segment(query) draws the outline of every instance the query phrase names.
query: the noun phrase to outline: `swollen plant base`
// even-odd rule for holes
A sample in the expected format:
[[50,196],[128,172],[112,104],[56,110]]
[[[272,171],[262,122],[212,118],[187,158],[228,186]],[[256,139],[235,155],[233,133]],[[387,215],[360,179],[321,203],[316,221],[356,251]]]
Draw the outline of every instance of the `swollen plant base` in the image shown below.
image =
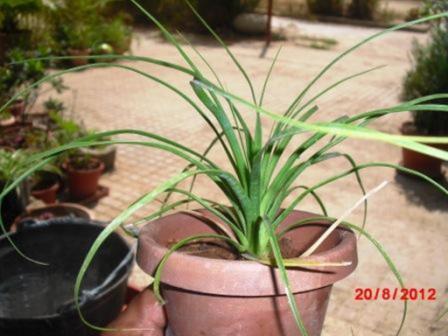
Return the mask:
[[[176,336],[198,335],[217,336],[231,335],[260,336],[276,335],[281,336],[300,335],[287,300],[279,274],[277,270],[253,261],[212,259],[176,252],[169,257],[162,272],[162,294],[167,303],[164,307],[167,314],[169,329],[167,335]],[[332,285],[352,273],[357,264],[356,238],[353,232],[339,227],[329,237],[309,259],[324,262],[351,262],[350,266],[306,269],[302,268],[288,269],[288,276],[303,320],[310,336],[317,336],[321,333]],[[193,214],[180,212],[154,221],[145,226],[140,233],[137,258],[140,267],[149,274],[154,274],[162,258],[168,251],[167,246],[174,241],[202,233],[216,233],[217,229]],[[290,232],[285,236],[297,251],[305,251],[324,231],[329,224],[316,223],[303,226]],[[315,216],[309,213],[294,211],[281,226],[283,228],[305,218]]]

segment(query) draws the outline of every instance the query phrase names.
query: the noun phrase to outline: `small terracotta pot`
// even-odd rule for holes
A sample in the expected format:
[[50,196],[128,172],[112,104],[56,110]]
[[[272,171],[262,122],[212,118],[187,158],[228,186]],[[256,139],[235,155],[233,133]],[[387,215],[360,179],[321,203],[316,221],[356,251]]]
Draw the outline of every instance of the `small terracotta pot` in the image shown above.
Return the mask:
[[57,193],[60,187],[60,185],[57,181],[53,181],[55,182],[48,187],[41,189],[33,189],[31,192],[32,196],[42,201],[46,204],[52,204],[56,203],[57,197]]
[[110,145],[103,148],[81,148],[80,151],[81,153],[97,159],[103,162],[104,165],[107,172],[112,171],[115,167],[116,155],[117,151],[117,147],[112,145]]
[[[438,179],[442,177],[442,160],[432,157],[403,147],[402,152],[402,165],[406,168],[414,170],[433,178]],[[401,133],[404,135],[419,135],[413,123],[411,122],[405,122],[401,128]],[[448,149],[443,146],[436,146],[431,144],[432,146],[443,149],[448,150]]]
[[20,118],[24,113],[26,108],[26,104],[24,100],[18,100],[10,106],[9,110],[11,114],[12,115],[17,118]]
[[[69,49],[68,52],[69,55],[75,57],[79,57],[79,56],[83,57],[85,56],[89,56],[91,51],[90,49],[79,50],[75,49]],[[81,66],[86,65],[89,63],[89,59],[87,58],[75,58],[71,60],[71,61],[74,66]]]
[[[277,269],[251,261],[213,259],[175,252],[169,258],[162,272],[162,294],[167,302],[165,306],[169,329],[168,335],[182,336],[193,335],[222,336],[226,335],[265,336],[295,336],[300,335],[289,306],[282,282]],[[352,231],[340,228],[333,232],[309,259],[319,261],[334,262],[349,261],[352,265],[345,267],[331,267],[307,269],[302,268],[288,269],[288,276],[303,320],[310,336],[320,336],[333,283],[342,279],[352,273],[357,264],[356,238]],[[177,213],[152,222],[145,226],[140,233],[137,258],[140,267],[149,274],[153,274],[164,255],[168,252],[167,245],[184,238],[203,233],[216,233],[217,231],[204,221],[190,213]],[[303,251],[308,247],[328,228],[328,224],[318,223],[303,226],[288,233],[285,237],[294,248]],[[295,211],[282,223],[281,229],[305,218],[315,216],[309,213]],[[208,212],[207,217],[213,217]]]
[[84,170],[80,170],[73,168],[70,164],[66,163],[63,166],[67,173],[68,185],[69,192],[71,196],[75,200],[81,200],[89,197],[95,194],[98,188],[99,182],[101,175],[104,170],[104,164],[100,161],[96,159],[92,158],[92,161],[96,162],[96,168],[92,169]]

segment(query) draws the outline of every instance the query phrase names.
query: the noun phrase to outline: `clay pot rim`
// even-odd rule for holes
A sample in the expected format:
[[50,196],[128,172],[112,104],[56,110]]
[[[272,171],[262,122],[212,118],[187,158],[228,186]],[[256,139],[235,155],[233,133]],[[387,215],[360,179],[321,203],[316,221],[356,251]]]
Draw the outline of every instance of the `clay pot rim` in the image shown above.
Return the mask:
[[46,188],[40,189],[36,189],[32,188],[31,193],[33,194],[37,194],[44,193],[48,191],[58,190],[60,186],[60,183],[58,181],[54,181],[51,185],[51,186]]
[[14,221],[12,227],[17,226],[18,222],[28,217],[33,213],[45,210],[49,212],[56,208],[66,208],[75,210],[83,213],[88,217],[79,217],[82,218],[87,219],[95,221],[95,216],[93,211],[84,206],[74,203],[65,202],[65,203],[49,204],[27,210],[25,213],[17,217]]
[[[304,260],[332,261],[333,258],[329,257],[334,251],[342,247],[347,246],[351,242],[342,234],[341,239],[337,245],[329,249],[317,253],[313,253],[312,255],[307,257],[303,257]],[[238,265],[260,265],[264,267],[268,267],[270,266],[265,266],[255,261],[247,260],[236,260],[216,259],[212,259],[204,257],[187,254],[180,252],[174,252],[173,255],[177,254],[181,254],[186,260],[202,260],[206,259],[215,261],[219,263],[231,264]],[[151,237],[147,237],[149,243],[150,241],[156,248],[161,250],[167,253],[169,249],[161,245],[157,242]],[[310,226],[328,226],[328,223],[319,222],[314,223],[310,223],[303,225],[303,227]],[[157,221],[152,221],[154,222],[149,223],[142,229],[141,233],[145,234],[145,231],[150,231],[150,226]],[[165,218],[173,217],[179,214],[185,214],[190,215],[186,212],[180,211],[177,213],[171,214],[164,217]],[[342,227],[337,228],[341,231],[351,232],[350,230]]]
[[96,158],[93,157],[88,159],[96,162],[98,166],[96,168],[88,169],[76,169],[72,167],[69,163],[69,160],[63,163],[63,169],[70,173],[83,174],[89,174],[99,172],[97,171],[103,172],[105,168],[105,167],[104,163],[100,160]]
[[16,123],[16,117],[12,115],[11,116],[5,119],[0,120],[0,125],[1,127],[5,127],[14,126]]
[[[162,282],[171,286],[204,293],[222,295],[255,296],[259,296],[285,294],[278,269],[254,261],[242,260],[232,260],[212,259],[174,251],[168,259],[162,274]],[[340,267],[315,267],[311,269],[299,268],[291,268],[287,270],[294,292],[302,292],[331,285],[335,282],[342,279],[352,273],[357,264],[356,245],[356,237],[352,230],[340,227],[334,231],[340,235],[340,241],[333,247],[305,258],[307,260],[332,262],[341,261],[351,261],[352,265]],[[153,273],[162,257],[170,250],[166,247],[161,245],[151,236],[154,225],[162,225],[156,220],[146,225],[141,231],[139,237],[137,261],[142,269],[149,274]],[[201,274],[199,277],[218,279],[221,284],[217,284],[216,281],[202,281],[186,279],[188,274]],[[241,288],[231,284],[222,286],[222,283],[235,277],[238,283],[244,283]],[[315,273],[312,277],[318,280],[318,285],[304,278],[311,273]],[[322,222],[317,222],[302,226],[329,226],[329,224]],[[184,213],[180,212],[161,218],[166,220]],[[300,212],[309,216],[315,216],[310,213]],[[332,275],[325,278],[324,274],[331,273]],[[272,279],[275,272],[276,284]],[[175,272],[174,268],[180,269]],[[254,284],[254,279],[258,280]]]

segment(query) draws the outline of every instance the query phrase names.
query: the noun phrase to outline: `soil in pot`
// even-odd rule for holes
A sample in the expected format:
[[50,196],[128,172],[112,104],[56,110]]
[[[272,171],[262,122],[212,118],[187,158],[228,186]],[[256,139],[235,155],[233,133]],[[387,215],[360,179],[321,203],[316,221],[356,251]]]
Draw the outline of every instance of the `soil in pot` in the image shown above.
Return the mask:
[[79,157],[69,159],[64,165],[64,169],[67,171],[68,187],[70,195],[74,200],[82,200],[95,194],[98,188],[99,180],[104,169],[104,164],[100,161],[94,158]]
[[[187,247],[183,252],[176,252],[171,255],[162,271],[162,294],[168,303],[164,307],[167,314],[170,335],[180,336],[192,335],[222,336],[227,335],[268,336],[272,335],[285,336],[300,335],[289,306],[279,274],[277,269],[252,261],[238,259],[232,260],[233,252],[222,245],[216,247],[217,242],[213,241]],[[288,275],[303,320],[310,336],[317,336],[321,333],[332,285],[350,274],[357,265],[356,238],[352,231],[340,228],[331,235],[309,259],[330,262],[350,261],[350,266],[306,269],[302,268],[288,269]],[[139,235],[138,261],[141,268],[149,274],[153,274],[160,261],[174,242],[198,234],[218,232],[207,223],[189,213],[178,213],[155,221],[144,227]],[[297,256],[312,244],[329,226],[323,222],[304,226],[288,233],[282,241],[283,255]],[[283,228],[300,220],[315,215],[296,211],[291,214],[282,225]],[[222,248],[229,257],[222,257]]]
[[48,178],[40,181],[33,186],[31,192],[32,196],[42,201],[46,204],[54,204],[57,200],[57,193],[59,189],[60,185],[57,178]]
[[[414,170],[433,178],[439,179],[443,176],[442,171],[442,160],[405,148],[402,148],[402,165],[406,168]],[[402,125],[401,130],[402,135],[420,135],[412,122],[407,122]]]

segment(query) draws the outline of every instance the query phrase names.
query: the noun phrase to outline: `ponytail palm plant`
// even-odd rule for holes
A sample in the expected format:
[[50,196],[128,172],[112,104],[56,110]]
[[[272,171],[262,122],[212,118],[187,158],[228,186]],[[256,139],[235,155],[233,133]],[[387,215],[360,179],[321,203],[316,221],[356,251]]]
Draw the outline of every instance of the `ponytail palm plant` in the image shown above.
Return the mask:
[[[21,169],[22,173],[9,183],[0,195],[0,202],[8,192],[33,172],[65,152],[76,148],[112,144],[123,144],[149,147],[168,152],[186,161],[185,169],[140,197],[111,222],[93,244],[78,275],[75,290],[76,302],[79,302],[81,282],[96,253],[108,236],[126,222],[137,210],[163,196],[163,204],[160,209],[142,219],[140,223],[156,218],[185,204],[194,203],[208,210],[222,222],[222,234],[189,237],[175,244],[163,260],[155,276],[154,290],[161,301],[159,286],[163,266],[171,253],[194,240],[210,238],[222,239],[237,250],[242,257],[279,268],[297,326],[303,335],[307,335],[289,284],[286,268],[291,266],[318,267],[326,266],[299,258],[284,259],[278,242],[285,231],[279,232],[279,225],[308,196],[314,197],[321,207],[322,216],[294,224],[289,230],[317,219],[333,221],[318,193],[320,188],[353,174],[361,190],[366,193],[359,171],[376,167],[387,167],[404,171],[422,178],[448,196],[448,191],[443,186],[422,174],[390,163],[373,162],[358,165],[350,154],[338,151],[334,148],[348,138],[380,141],[448,160],[448,152],[428,145],[438,143],[448,143],[448,137],[429,137],[390,135],[368,127],[371,122],[388,115],[413,110],[448,111],[448,106],[428,103],[437,99],[448,98],[448,93],[423,97],[394,106],[363,112],[350,116],[341,116],[337,119],[314,122],[309,121],[317,112],[319,98],[351,79],[364,75],[379,68],[368,69],[331,83],[323,90],[313,96],[309,95],[310,90],[332,67],[346,56],[365,44],[387,33],[415,24],[439,18],[448,14],[442,13],[390,28],[365,39],[341,54],[321,70],[316,76],[297,96],[284,113],[275,113],[266,109],[263,104],[268,82],[277,59],[278,53],[269,69],[261,92],[257,94],[249,75],[231,51],[190,5],[192,11],[223,47],[248,84],[251,94],[250,100],[240,97],[224,87],[219,76],[200,53],[193,46],[191,51],[198,54],[203,64],[214,76],[209,78],[185,48],[161,23],[134,0],[130,0],[155,24],[184,60],[186,65],[175,64],[155,58],[138,56],[97,55],[89,56],[105,61],[56,72],[31,85],[27,91],[42,83],[71,72],[98,67],[113,67],[133,72],[159,84],[178,95],[189,104],[193,113],[199,114],[215,136],[203,153],[162,136],[147,131],[126,129],[91,134],[47,151],[30,155]],[[132,65],[109,63],[107,58],[117,58],[137,62],[144,62],[167,68],[190,77],[191,91],[183,91],[156,75],[140,70]],[[303,173],[320,163],[343,157],[352,167],[312,186],[305,186],[301,179]],[[226,199],[225,203],[206,198],[193,191],[193,185],[198,175],[203,175],[222,192]],[[379,250],[402,286],[401,276],[381,245],[360,226],[341,223],[367,237]],[[207,155],[214,146],[220,146],[231,168],[225,169]],[[242,105],[256,114],[253,126],[244,118],[241,112]],[[268,135],[263,131],[262,118],[273,120],[273,125]],[[140,139],[101,140],[116,135],[126,136],[135,135]],[[298,146],[293,140],[300,134],[306,138]],[[181,182],[191,181],[190,188],[183,188]],[[23,256],[33,262],[41,263],[18,250]],[[68,59],[73,57],[55,57],[52,59]],[[180,195],[175,201],[170,195]],[[290,195],[294,195],[293,201],[288,201]],[[0,109],[6,108],[13,99]]]

